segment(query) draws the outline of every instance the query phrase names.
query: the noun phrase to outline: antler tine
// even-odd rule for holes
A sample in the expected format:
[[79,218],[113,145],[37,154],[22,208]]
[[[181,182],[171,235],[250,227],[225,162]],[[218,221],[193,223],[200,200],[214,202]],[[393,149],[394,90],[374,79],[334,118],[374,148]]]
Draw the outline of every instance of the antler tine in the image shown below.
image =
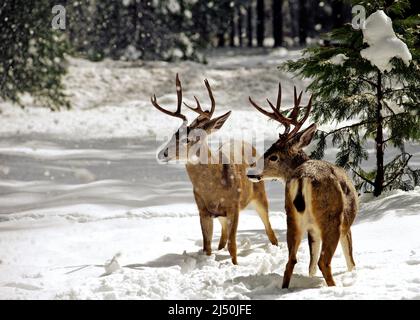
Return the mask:
[[276,107],[278,108],[276,109],[280,111],[281,103],[282,93],[282,89],[280,81],[279,83],[278,94]]
[[249,97],[249,100],[252,105],[260,112],[270,118],[277,121],[279,120],[274,116],[274,113],[271,113],[267,111],[262,108],[257,104],[253,101],[251,97]]
[[300,92],[299,97],[297,97],[296,86],[294,86],[294,106],[292,110],[289,115],[289,118],[293,120],[292,121],[296,122],[296,120],[299,114],[300,104],[301,99],[302,97],[303,91]]
[[151,102],[154,107],[160,111],[170,116],[176,117],[181,119],[185,122],[187,122],[187,120],[186,116],[181,113],[182,97],[182,89],[181,82],[180,82],[178,74],[176,74],[176,81],[177,101],[177,110],[174,112],[167,110],[163,108],[157,103],[157,99],[155,93],[151,98]]
[[212,90],[209,83],[207,79],[205,79],[204,82],[206,87],[208,91],[209,96],[211,101],[211,110],[209,112],[209,118],[211,118],[215,110],[215,106],[216,106],[215,100],[213,95]]
[[207,79],[205,79],[204,82],[208,92],[211,102],[211,109],[208,111],[204,111],[201,106],[200,102],[196,96],[193,97],[196,101],[197,106],[198,107],[194,108],[190,106],[186,103],[184,101],[184,105],[201,116],[210,120],[215,110],[215,101],[211,88]]
[[278,109],[273,105],[269,99],[266,99],[266,100],[273,111],[273,113],[276,117],[276,120],[281,123],[285,125],[289,125],[292,124],[291,120],[282,115],[279,109]]
[[289,119],[282,115],[280,111],[281,103],[281,85],[279,82],[279,88],[276,106],[274,106],[272,102],[268,99],[266,99],[270,107],[273,111],[274,112],[269,112],[265,110],[259,106],[253,101],[251,97],[249,97],[249,100],[254,107],[259,111],[270,118],[279,122],[285,126],[287,132],[289,129],[291,123],[292,125],[291,119]]
[[[279,89],[277,102],[275,107],[268,98],[267,101],[269,105],[273,112],[269,112],[262,108],[257,104],[249,97],[250,102],[258,111],[272,119],[277,121],[282,124],[286,128],[282,134],[279,134],[280,138],[288,140],[298,132],[302,126],[309,116],[311,110],[312,104],[312,95],[310,98],[308,104],[306,108],[305,114],[301,120],[298,120],[301,98],[302,100],[303,91],[300,92],[299,97],[297,94],[296,87],[294,87],[294,106],[291,111],[289,117],[285,117],[280,111],[281,103],[281,85],[279,82]],[[295,126],[291,132],[290,131],[291,125]]]
[[181,81],[180,83],[178,72],[176,75],[176,82],[177,100],[177,109],[176,113],[181,114],[182,98],[182,90]]
[[303,91],[300,92],[299,97],[297,97],[296,86],[294,86],[294,108],[299,107],[301,100],[303,92]]
[[191,110],[206,118],[208,118],[210,119],[209,113],[202,110],[200,103],[197,97],[195,95],[194,97],[195,101],[196,101],[197,106],[198,107],[194,108],[190,106],[186,103],[184,101],[184,105],[190,109]]
[[305,114],[303,118],[297,122],[296,122],[295,126],[290,134],[291,136],[297,133],[300,129],[309,116],[312,106],[312,100],[313,96],[312,94],[309,100],[308,104],[306,108]]

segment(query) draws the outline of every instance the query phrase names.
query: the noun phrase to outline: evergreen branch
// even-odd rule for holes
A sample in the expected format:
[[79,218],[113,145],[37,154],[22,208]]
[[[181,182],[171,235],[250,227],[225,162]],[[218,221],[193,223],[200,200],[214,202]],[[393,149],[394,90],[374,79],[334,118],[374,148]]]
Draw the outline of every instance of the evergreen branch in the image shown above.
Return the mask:
[[[362,126],[362,125],[375,123],[375,121],[373,120],[365,120],[351,125],[345,126],[342,127],[329,132],[326,132],[322,130],[318,129],[318,131],[322,132],[326,135],[323,137],[326,137],[330,135],[343,130],[348,129],[355,127]],[[393,115],[389,115],[381,118],[383,119],[384,120],[385,120],[392,117],[401,115],[406,114],[408,113],[406,112],[402,112],[400,113],[394,113]]]
[[329,132],[326,132],[322,130],[317,130],[324,133],[325,134],[324,138],[330,135],[343,130],[348,129],[355,127],[356,127],[367,124],[374,123],[374,121],[370,121],[366,120],[367,121],[364,121],[354,124],[342,127]]
[[398,137],[395,135],[393,136],[392,136],[384,140],[383,143],[385,143]]
[[406,167],[408,163],[412,156],[412,154],[408,154],[408,158],[407,159],[403,165],[389,181],[385,184],[383,188],[385,189],[386,188],[394,181],[400,176],[403,174]]
[[370,180],[364,177],[356,171],[353,169],[351,170],[359,177],[363,180],[370,184],[370,185],[374,186],[374,182],[373,182]]
[[378,86],[376,83],[372,81],[361,76],[360,75],[359,79],[368,83],[374,87],[375,88],[379,87]]
[[388,110],[394,115],[397,113],[393,112],[395,111],[391,109],[386,101],[383,100],[383,103]]

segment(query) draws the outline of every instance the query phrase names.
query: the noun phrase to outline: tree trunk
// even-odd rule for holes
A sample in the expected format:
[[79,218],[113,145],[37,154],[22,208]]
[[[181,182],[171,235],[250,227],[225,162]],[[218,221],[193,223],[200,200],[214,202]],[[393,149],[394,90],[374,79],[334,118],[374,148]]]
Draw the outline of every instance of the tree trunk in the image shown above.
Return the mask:
[[307,18],[306,1],[304,0],[299,0],[299,42],[302,46],[306,45],[307,31],[308,26],[307,25],[306,21],[308,17]]
[[377,169],[374,184],[374,196],[378,196],[382,193],[384,184],[384,151],[383,144],[384,146],[383,127],[383,118],[381,113],[382,109],[382,99],[383,95],[382,88],[382,76],[380,71],[378,69],[377,86],[377,91],[376,96],[377,100],[376,117],[376,135],[375,139],[376,145],[376,165]]
[[333,0],[331,4],[332,8],[332,14],[333,28],[337,28],[343,26],[345,21],[344,19],[344,15],[343,4],[342,0]]
[[222,32],[221,32],[217,34],[218,44],[217,46],[220,47],[225,47],[225,34]]
[[229,11],[230,18],[229,27],[229,44],[231,47],[235,47],[235,8],[233,7],[231,7]]
[[295,45],[295,40],[298,36],[299,24],[299,19],[296,8],[295,0],[288,0],[289,13],[288,11],[288,13],[290,17],[290,24],[289,28],[290,32],[290,36],[293,42],[293,45]]
[[250,3],[247,8],[247,31],[248,47],[252,47],[253,45],[253,19],[252,4]]
[[242,47],[243,45],[243,16],[242,7],[240,6],[239,5],[237,13],[238,17],[237,26],[237,33],[239,41],[239,46]]
[[272,3],[273,25],[273,29],[274,47],[278,47],[282,46],[283,42],[283,27],[282,14],[282,10],[283,0],[273,0]]
[[265,32],[265,9],[264,0],[257,0],[257,44],[259,47],[263,47]]

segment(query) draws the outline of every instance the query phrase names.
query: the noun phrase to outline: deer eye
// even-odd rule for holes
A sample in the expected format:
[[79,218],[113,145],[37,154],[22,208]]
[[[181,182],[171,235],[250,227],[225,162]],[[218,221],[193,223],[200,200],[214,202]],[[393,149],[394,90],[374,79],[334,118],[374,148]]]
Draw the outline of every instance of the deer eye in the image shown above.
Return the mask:
[[269,157],[269,160],[273,162],[274,162],[278,160],[278,156],[277,155],[273,155]]

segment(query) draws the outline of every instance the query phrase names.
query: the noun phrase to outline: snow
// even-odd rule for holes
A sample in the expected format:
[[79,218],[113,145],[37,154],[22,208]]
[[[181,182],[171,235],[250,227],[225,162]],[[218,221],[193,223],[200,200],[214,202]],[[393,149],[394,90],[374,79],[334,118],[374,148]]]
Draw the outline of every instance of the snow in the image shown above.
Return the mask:
[[[289,77],[276,70],[279,63],[299,56],[299,51],[288,52],[285,48],[281,48],[268,55],[256,55],[252,54],[237,56],[235,50],[223,52],[223,57],[216,54],[208,59],[210,66],[191,62],[168,63],[164,62],[114,62],[108,60],[98,63],[77,59],[70,59],[69,73],[66,78],[67,91],[74,109],[57,113],[44,108],[29,108],[23,111],[7,103],[0,104],[1,115],[0,120],[0,135],[28,135],[36,133],[59,137],[61,139],[82,139],[140,137],[154,137],[173,132],[181,124],[175,119],[169,119],[151,106],[150,97],[156,92],[159,103],[165,107],[172,108],[176,107],[175,75],[178,71],[183,87],[184,101],[192,105],[196,104],[192,96],[197,95],[204,107],[209,107],[209,99],[203,81],[207,77],[213,90],[217,106],[216,112],[221,114],[229,110],[234,110],[224,128],[227,132],[231,132],[233,137],[241,137],[243,133],[251,131],[263,132],[274,139],[278,125],[262,117],[256,117],[249,104],[248,97],[250,91],[256,100],[264,102],[266,97],[277,97],[277,81],[282,81],[284,96],[284,105],[291,106],[293,97],[293,84],[299,89],[304,89],[304,82],[298,80],[290,81]],[[190,119],[196,115],[189,110],[186,115]]]
[[392,21],[382,10],[378,10],[367,18],[365,22],[365,28],[361,30],[363,31],[364,42],[370,46],[366,49],[362,49],[360,53],[363,58],[369,60],[371,64],[379,68],[379,70],[383,72],[392,70],[393,66],[390,61],[394,57],[402,59],[407,66],[413,58],[406,44],[396,36],[392,26]]
[[330,58],[329,62],[332,64],[342,66],[344,65],[345,61],[349,59],[345,54],[338,54]]
[[[282,276],[287,259],[286,232],[286,219],[284,211],[284,186],[278,182],[266,182],[270,206],[270,219],[279,241],[279,247],[269,244],[262,222],[252,207],[241,212],[238,230],[238,266],[232,265],[227,250],[216,251],[220,233],[219,223],[215,221],[212,255],[208,257],[201,252],[202,240],[198,214],[185,168],[180,165],[158,165],[154,155],[160,143],[156,138],[170,133],[180,124],[156,112],[149,104],[150,95],[156,91],[159,102],[168,107],[175,108],[174,74],[179,71],[183,84],[185,100],[197,94],[204,106],[210,105],[202,79],[208,78],[215,94],[217,105],[216,114],[233,109],[232,117],[220,131],[221,136],[238,136],[251,129],[259,134],[267,147],[276,138],[278,126],[255,113],[246,101],[249,94],[262,104],[266,97],[276,98],[277,81],[282,80],[284,106],[292,105],[294,83],[301,90],[306,84],[276,70],[276,66],[284,60],[298,57],[301,53],[279,49],[267,54],[263,52],[216,51],[210,56],[208,66],[187,62],[168,63],[156,62],[105,62],[94,63],[72,58],[66,85],[75,109],[56,113],[34,106],[21,110],[7,103],[1,103],[0,131],[0,299],[376,299],[420,299],[420,239],[417,234],[420,218],[420,187],[408,192],[392,191],[377,198],[362,196],[361,209],[352,229],[357,270],[347,273],[342,248],[337,249],[332,265],[337,287],[327,288],[319,270],[315,277],[308,277],[309,253],[306,239],[301,244],[290,290],[281,289]],[[419,145],[412,143],[405,147],[414,155],[412,166],[420,166]],[[330,147],[326,150],[326,158],[332,162],[337,150]],[[397,151],[389,147],[385,156],[392,158]],[[372,143],[367,149],[375,150]]]
[[[283,212],[272,212],[271,220],[280,240],[279,248],[269,244],[260,221],[256,214],[248,210],[241,214],[238,236],[238,266],[232,266],[227,250],[215,251],[209,258],[201,253],[201,233],[197,214],[180,217],[171,213],[172,208],[149,208],[152,217],[147,219],[136,215],[100,217],[108,209],[96,210],[96,217],[86,221],[67,219],[67,215],[17,216],[0,224],[2,236],[0,298],[71,299],[270,299],[410,299],[420,298],[420,241],[418,235],[420,200],[420,188],[410,192],[393,192],[376,199],[363,199],[359,216],[353,228],[354,247],[357,270],[346,272],[344,257],[339,247],[333,260],[333,271],[338,287],[332,288],[326,287],[319,270],[316,277],[310,278],[307,273],[309,258],[306,240],[301,245],[290,290],[281,290],[282,275],[287,258],[287,249],[285,241],[285,217]],[[213,249],[217,246],[220,229],[216,223]],[[192,205],[183,205],[187,211],[195,211]],[[83,206],[77,213],[83,215]]]

